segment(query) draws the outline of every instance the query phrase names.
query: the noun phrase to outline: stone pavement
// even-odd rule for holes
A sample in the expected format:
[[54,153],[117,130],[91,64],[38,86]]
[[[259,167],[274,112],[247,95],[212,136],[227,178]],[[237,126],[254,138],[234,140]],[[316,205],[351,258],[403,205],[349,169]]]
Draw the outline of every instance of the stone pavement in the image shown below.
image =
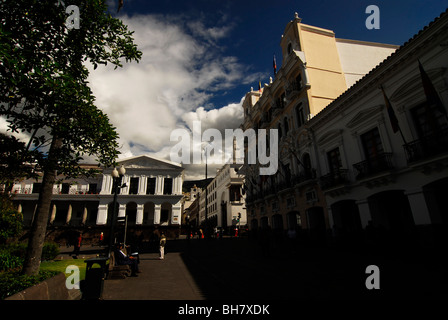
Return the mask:
[[110,280],[104,280],[103,300],[203,300],[201,292],[187,268],[183,262],[180,252],[172,252],[165,256],[165,260],[159,260],[159,253],[145,253],[140,255],[140,262],[139,266],[141,273],[136,277],[127,277],[126,279]]

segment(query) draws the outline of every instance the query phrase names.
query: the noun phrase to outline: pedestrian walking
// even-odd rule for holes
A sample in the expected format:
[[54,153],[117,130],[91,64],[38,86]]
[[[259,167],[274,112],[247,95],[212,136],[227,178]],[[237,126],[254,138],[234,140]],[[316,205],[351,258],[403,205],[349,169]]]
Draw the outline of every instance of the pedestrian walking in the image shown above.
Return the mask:
[[159,259],[162,260],[164,259],[164,250],[166,243],[166,238],[164,233],[162,232],[160,239],[159,248],[160,255]]
[[74,245],[74,249],[73,253],[76,259],[78,258],[78,255],[80,251],[80,249],[82,242],[82,237],[81,233],[79,233]]

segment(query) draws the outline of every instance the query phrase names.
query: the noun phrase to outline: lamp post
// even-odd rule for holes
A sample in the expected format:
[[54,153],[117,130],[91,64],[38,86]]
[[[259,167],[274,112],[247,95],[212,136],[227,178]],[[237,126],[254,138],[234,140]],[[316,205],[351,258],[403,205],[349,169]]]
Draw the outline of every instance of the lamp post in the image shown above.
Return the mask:
[[205,237],[208,239],[208,196],[208,189],[207,180],[208,176],[207,171],[207,159],[208,161],[207,154],[207,147],[210,145],[208,144],[203,148],[205,155],[205,161],[206,159],[205,166],[205,223],[204,227]]
[[118,190],[126,186],[126,184],[121,184],[122,180],[122,178],[125,174],[126,171],[122,164],[122,166],[117,170],[115,167],[112,172],[112,173],[114,193],[113,206],[113,210],[111,218],[110,232],[109,239],[109,243],[107,255],[109,258],[111,253],[114,239],[114,228],[116,219],[117,211],[117,200]]

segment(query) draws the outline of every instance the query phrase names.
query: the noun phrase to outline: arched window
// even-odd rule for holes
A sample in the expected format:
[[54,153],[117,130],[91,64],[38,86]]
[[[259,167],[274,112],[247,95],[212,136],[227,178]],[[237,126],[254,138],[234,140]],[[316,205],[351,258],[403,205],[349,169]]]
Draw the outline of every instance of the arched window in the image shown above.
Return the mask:
[[287,134],[289,130],[288,120],[287,117],[285,117],[283,123],[284,121],[284,128],[285,134]]
[[292,51],[292,43],[289,43],[287,49],[288,56]]
[[303,110],[302,103],[299,103],[295,108],[296,113],[297,127],[300,128],[305,122],[304,112]]

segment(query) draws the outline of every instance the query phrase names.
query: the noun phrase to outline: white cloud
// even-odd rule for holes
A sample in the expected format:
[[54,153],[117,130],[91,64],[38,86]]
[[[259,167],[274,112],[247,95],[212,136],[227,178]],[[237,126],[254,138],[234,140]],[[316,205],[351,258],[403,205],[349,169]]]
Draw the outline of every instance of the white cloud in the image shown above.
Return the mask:
[[[200,22],[183,21],[179,19],[170,20],[162,16],[142,15],[130,17],[126,16],[122,17],[123,22],[128,25],[130,30],[134,30],[134,40],[143,54],[140,63],[133,62],[126,64],[121,68],[114,70],[112,66],[102,67],[92,70],[89,80],[96,99],[96,104],[108,114],[112,122],[117,128],[120,138],[122,157],[134,156],[147,153],[158,157],[168,159],[170,149],[176,142],[170,142],[170,133],[176,128],[190,128],[192,121],[201,120],[204,128],[215,128],[222,131],[226,128],[233,129],[239,127],[243,119],[241,103],[233,103],[226,106],[211,106],[219,108],[210,110],[210,99],[214,93],[253,80],[255,76],[250,74],[246,75],[244,66],[239,63],[235,57],[222,55],[215,42],[229,34],[229,26],[207,28]],[[187,169],[187,177],[196,175],[194,165]]]

